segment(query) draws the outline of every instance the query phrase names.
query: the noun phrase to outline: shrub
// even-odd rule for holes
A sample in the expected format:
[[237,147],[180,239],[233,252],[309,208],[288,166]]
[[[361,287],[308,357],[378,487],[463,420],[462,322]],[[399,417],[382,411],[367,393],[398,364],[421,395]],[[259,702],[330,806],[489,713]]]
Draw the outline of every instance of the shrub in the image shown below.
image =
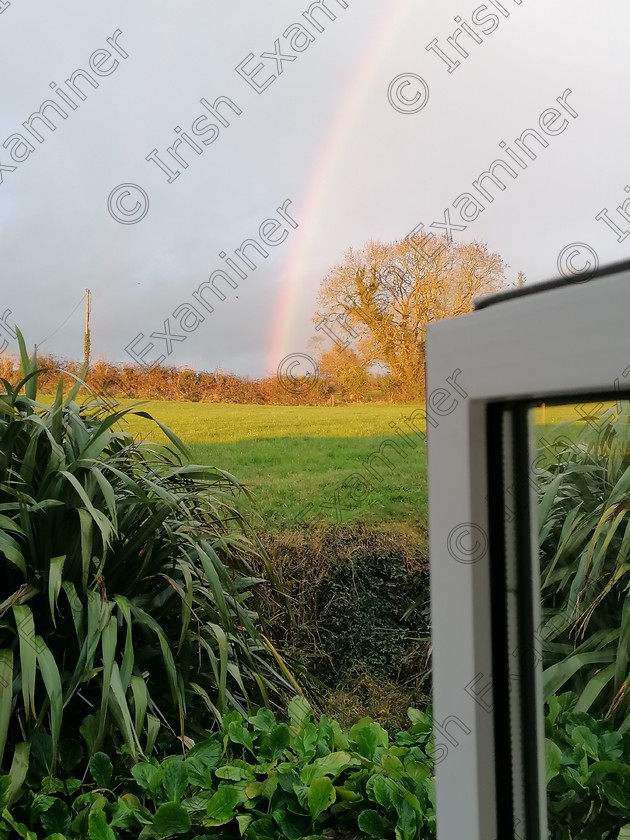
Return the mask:
[[549,710],[546,722],[547,803],[550,840],[611,840],[618,837],[622,827],[629,831],[630,809],[630,735],[614,731],[610,724],[578,711],[578,697],[572,693],[566,693],[558,697],[554,696],[549,699]]
[[290,609],[279,600],[277,590],[261,586],[259,603],[273,640],[279,644],[293,671],[301,674],[301,681],[310,686],[320,708],[349,725],[365,715],[376,719],[391,732],[405,725],[408,706],[425,706],[430,688],[429,581],[425,546],[415,533],[355,526],[316,526],[281,532],[266,532],[263,538]]
[[577,711],[609,716],[618,723],[630,716],[630,698],[628,694],[630,638],[630,600],[627,595],[630,582],[630,405],[625,401],[622,406],[610,408],[583,427],[575,439],[562,439],[562,453],[553,452],[550,464],[540,472],[540,543],[542,551],[541,568],[545,681],[545,689],[548,696],[565,687],[579,692]]
[[320,644],[330,660],[335,677],[364,671],[376,678],[401,681],[416,676],[421,671],[422,643],[428,641],[428,614],[409,610],[416,600],[428,600],[428,583],[426,575],[418,572],[412,575],[398,550],[360,550],[349,560],[340,562],[316,587],[315,596]]
[[[118,776],[109,756],[102,752],[90,755],[87,783],[69,773],[63,778],[48,776],[27,789],[21,800],[9,809],[5,807],[14,796],[9,779],[0,777],[0,837],[12,830],[27,838],[29,829],[56,838],[127,838],[206,837],[263,840],[369,837],[408,840],[435,838],[434,784],[427,749],[431,724],[428,716],[410,709],[412,727],[392,741],[380,726],[369,719],[360,720],[347,732],[324,716],[317,722],[304,698],[296,698],[288,705],[288,723],[278,722],[271,711],[263,709],[246,719],[236,712],[225,715],[221,732],[195,745],[187,754],[135,764],[130,775]],[[79,755],[76,746],[71,749],[76,759]]]
[[245,713],[251,704],[265,705],[296,689],[280,657],[259,632],[257,616],[249,604],[256,579],[244,555],[257,551],[255,541],[234,500],[243,492],[235,478],[219,469],[186,464],[187,449],[168,429],[157,423],[170,441],[169,448],[135,441],[118,426],[127,413],[100,402],[81,407],[74,401],[82,382],[78,380],[64,399],[62,378],[52,407],[38,404],[36,358],[29,358],[20,334],[24,380],[14,388],[5,380],[0,402],[0,766],[7,746],[11,748],[15,771],[26,759],[33,736],[48,732],[52,766],[57,762],[62,738],[80,729],[92,753],[112,739],[135,758],[153,753],[160,728],[181,742],[207,734],[213,720],[233,708]]

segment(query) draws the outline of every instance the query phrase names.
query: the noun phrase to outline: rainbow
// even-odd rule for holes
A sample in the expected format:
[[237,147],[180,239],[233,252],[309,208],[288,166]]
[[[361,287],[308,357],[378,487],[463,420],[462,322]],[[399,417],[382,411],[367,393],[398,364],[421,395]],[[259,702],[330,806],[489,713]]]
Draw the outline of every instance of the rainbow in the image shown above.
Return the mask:
[[341,97],[327,140],[317,161],[306,189],[301,222],[294,239],[292,248],[282,275],[274,309],[267,365],[274,372],[283,357],[299,348],[289,346],[294,315],[297,310],[300,298],[299,276],[308,262],[312,244],[316,238],[318,222],[335,179],[336,171],[343,159],[348,141],[352,134],[352,127],[365,103],[368,92],[396,32],[416,4],[415,0],[387,0],[387,10],[375,25],[373,37],[365,50],[365,56],[357,67]]

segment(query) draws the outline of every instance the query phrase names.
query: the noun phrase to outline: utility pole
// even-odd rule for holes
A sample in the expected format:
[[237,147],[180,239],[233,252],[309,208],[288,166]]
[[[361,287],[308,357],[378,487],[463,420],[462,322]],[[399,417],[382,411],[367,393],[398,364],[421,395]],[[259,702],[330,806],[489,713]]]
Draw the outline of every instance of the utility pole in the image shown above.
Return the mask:
[[84,341],[84,365],[86,369],[86,373],[89,367],[90,359],[91,342],[90,331],[90,291],[87,287],[86,292],[85,328]]

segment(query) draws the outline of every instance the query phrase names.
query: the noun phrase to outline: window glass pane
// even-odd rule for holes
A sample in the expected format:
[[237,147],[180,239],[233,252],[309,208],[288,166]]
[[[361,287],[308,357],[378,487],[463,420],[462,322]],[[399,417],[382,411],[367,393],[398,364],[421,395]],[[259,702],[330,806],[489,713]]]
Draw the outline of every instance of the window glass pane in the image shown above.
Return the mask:
[[542,663],[545,707],[545,743],[548,819],[551,839],[617,837],[620,828],[630,822],[629,792],[630,766],[630,735],[623,734],[630,728],[630,598],[630,404],[626,399],[613,402],[592,402],[531,409],[536,448],[531,468],[538,507],[538,558],[540,574],[540,621],[536,635],[536,650]]

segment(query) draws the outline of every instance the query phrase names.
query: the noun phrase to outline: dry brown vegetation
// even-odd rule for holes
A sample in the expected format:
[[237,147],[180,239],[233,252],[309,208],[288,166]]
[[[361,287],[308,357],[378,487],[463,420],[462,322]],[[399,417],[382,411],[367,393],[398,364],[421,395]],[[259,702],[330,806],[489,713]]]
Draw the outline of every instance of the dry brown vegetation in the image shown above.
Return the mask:
[[262,538],[277,577],[277,590],[267,585],[259,591],[259,608],[272,639],[297,673],[308,683],[322,710],[346,723],[368,714],[392,730],[405,724],[407,707],[427,704],[430,687],[430,667],[428,567],[424,542],[416,533],[401,529],[391,532],[363,527],[348,528],[339,526],[266,533]]

